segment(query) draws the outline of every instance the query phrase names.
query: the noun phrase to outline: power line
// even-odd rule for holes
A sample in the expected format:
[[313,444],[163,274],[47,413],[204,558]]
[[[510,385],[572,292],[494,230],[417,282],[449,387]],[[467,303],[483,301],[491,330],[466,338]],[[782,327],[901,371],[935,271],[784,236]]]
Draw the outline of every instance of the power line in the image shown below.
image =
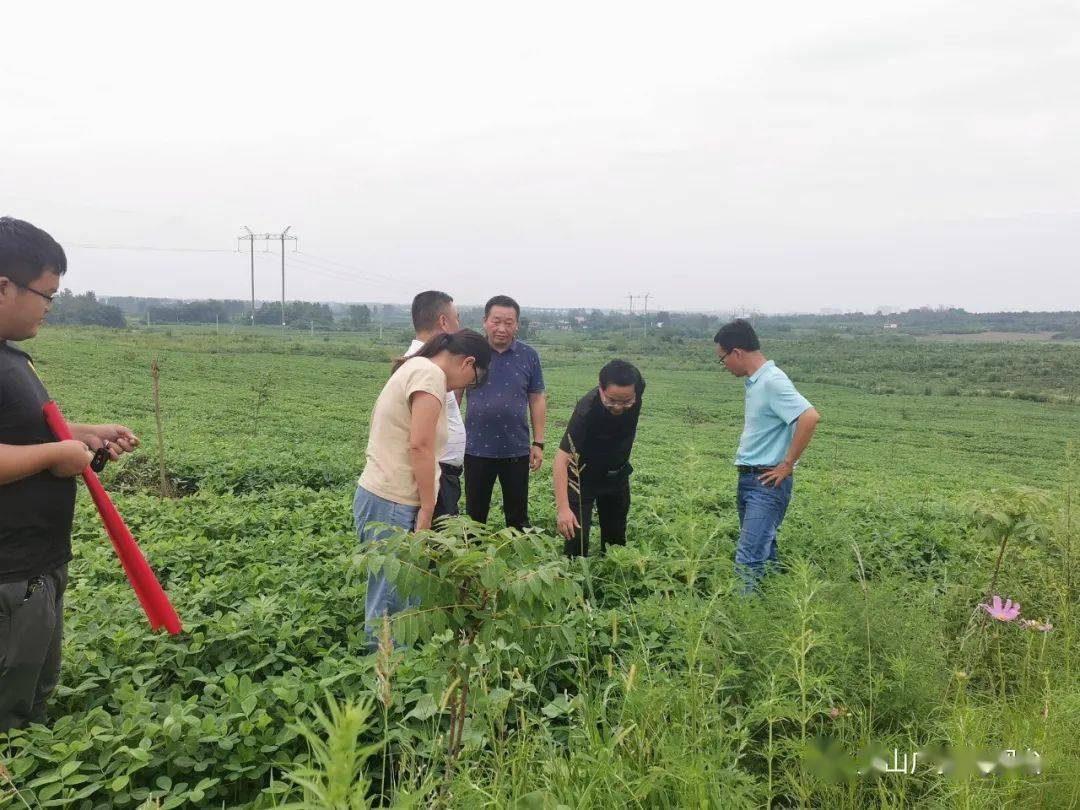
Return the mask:
[[[404,293],[409,292],[411,288],[405,286],[401,279],[379,272],[366,270],[338,261],[296,250],[290,261],[327,278],[367,287],[386,287]],[[146,252],[194,253],[233,253],[237,251],[226,249],[191,248],[147,245],[102,245],[67,242],[66,246],[83,249]],[[281,234],[252,234],[261,242],[268,236],[270,241],[280,241]],[[252,263],[252,308],[254,312],[254,267]],[[251,244],[252,260],[258,255],[270,258],[261,252],[256,255]],[[242,241],[249,241],[251,236],[245,235],[237,238]],[[288,241],[296,237],[287,236]]]
[[323,276],[327,278],[343,281],[367,287],[377,286],[382,283],[369,278],[365,278],[350,274],[344,272],[305,261],[294,256],[292,262],[309,271]]
[[371,273],[340,263],[333,263],[347,269],[343,270],[321,264],[326,260],[317,260],[321,263],[313,263],[311,254],[300,252],[301,258],[293,257],[292,261],[297,262],[313,270],[321,270],[326,273],[334,273],[340,278],[364,283],[368,285],[386,287],[404,292],[408,292],[411,288],[404,285],[400,279]]
[[[308,264],[298,259],[294,256],[291,261],[306,270],[326,278],[352,284],[362,284],[365,286],[370,286],[367,282],[345,274],[323,268],[316,265]],[[274,258],[265,254],[256,254],[257,257],[268,260],[272,260]]]
[[294,261],[301,265],[313,270],[321,271],[339,278],[360,281],[367,284],[374,284],[383,283],[383,279],[367,275],[360,272],[351,272],[342,270],[319,263],[312,262],[307,255],[302,253],[300,258],[294,256]]
[[[322,265],[330,265],[359,275],[358,277],[371,282],[384,282],[392,284],[400,284],[401,279],[376,271],[365,270],[348,264],[322,257],[298,249],[295,251],[305,257],[313,268]],[[68,242],[68,246],[86,249],[103,250],[170,252],[220,253],[234,253],[234,250],[151,246],[107,245],[95,245]],[[280,234],[256,234],[257,240],[280,241]],[[249,236],[245,235],[237,238],[245,241],[250,240]],[[295,256],[293,261],[301,261]],[[296,237],[286,237],[291,240]],[[358,276],[348,276],[354,279]]]
[[379,279],[391,283],[398,283],[401,279],[375,271],[366,270],[343,263],[321,257],[305,252],[300,252],[309,259],[341,268],[350,271],[363,274],[374,279]]
[[138,251],[171,252],[221,253],[232,253],[236,251],[226,249],[181,248],[171,247],[143,246],[103,245],[93,245],[78,243],[65,242],[65,246],[84,249],[101,250]]
[[[291,263],[300,265],[305,270],[328,279],[351,285],[358,288],[362,287],[367,294],[365,298],[369,300],[376,300],[378,293],[375,289],[385,290],[390,289],[406,294],[411,293],[411,289],[401,285],[389,285],[369,279],[363,278],[340,271],[305,262],[294,255],[290,260]],[[256,257],[262,256],[265,260],[272,258],[264,254],[256,253]]]

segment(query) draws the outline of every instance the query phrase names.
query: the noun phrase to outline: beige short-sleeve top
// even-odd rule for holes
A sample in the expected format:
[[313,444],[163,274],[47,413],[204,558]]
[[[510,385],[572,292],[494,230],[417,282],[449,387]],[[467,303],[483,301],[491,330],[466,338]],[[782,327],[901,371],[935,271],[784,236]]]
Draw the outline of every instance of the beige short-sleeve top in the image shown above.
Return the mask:
[[[360,486],[377,496],[396,503],[419,507],[421,501],[410,458],[411,396],[418,392],[425,392],[432,395],[443,405],[436,429],[435,460],[440,458],[447,443],[448,431],[445,401],[447,391],[445,374],[439,366],[427,358],[409,358],[388,380],[377,399],[373,410],[366,453],[366,465],[359,479]],[[436,460],[435,465],[435,480],[437,489],[440,470]]]

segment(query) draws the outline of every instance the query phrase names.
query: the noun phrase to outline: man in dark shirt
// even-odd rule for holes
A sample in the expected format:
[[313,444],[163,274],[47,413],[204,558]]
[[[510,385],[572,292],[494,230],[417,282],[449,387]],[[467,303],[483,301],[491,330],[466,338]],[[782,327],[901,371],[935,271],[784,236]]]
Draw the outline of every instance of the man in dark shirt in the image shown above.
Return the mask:
[[113,459],[137,446],[138,438],[120,425],[71,425],[74,440],[56,442],[43,417],[42,406],[50,399],[28,355],[8,343],[34,338],[66,271],[65,251],[46,233],[25,222],[6,217],[0,218],[0,732],[44,719],[45,702],[59,681],[63,601],[67,580],[67,564],[71,558],[71,533],[76,491],[75,476],[89,465],[94,451],[105,446]]
[[[539,356],[535,349],[516,339],[519,325],[520,307],[511,297],[500,295],[489,300],[485,307],[484,330],[494,351],[484,387],[467,391],[467,407],[465,419],[466,441],[464,468],[467,514],[481,524],[487,521],[494,484],[498,479],[502,489],[506,526],[522,529],[529,525],[528,510],[529,475],[540,468],[543,458],[546,405],[543,376]],[[532,428],[532,439],[530,443],[529,422]]]
[[608,544],[624,545],[630,500],[630,459],[640,413],[645,383],[638,369],[627,361],[613,360],[600,371],[599,386],[580,400],[574,410],[554,461],[553,476],[559,532],[566,538],[565,553],[569,556],[588,556],[588,544],[593,508],[595,503],[601,530],[601,554]]

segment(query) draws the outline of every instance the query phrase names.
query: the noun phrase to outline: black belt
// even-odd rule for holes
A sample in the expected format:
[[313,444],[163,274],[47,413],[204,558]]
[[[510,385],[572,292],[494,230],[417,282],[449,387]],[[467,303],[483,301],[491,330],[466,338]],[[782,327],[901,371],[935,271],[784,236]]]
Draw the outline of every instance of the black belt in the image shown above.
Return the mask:
[[775,468],[772,466],[759,466],[737,465],[737,469],[740,474],[760,474],[768,472]]
[[24,598],[24,602],[30,599],[36,591],[44,587],[46,579],[45,575],[39,575],[28,580]]
[[464,467],[451,465],[440,461],[440,467],[445,474],[450,475],[460,476]]

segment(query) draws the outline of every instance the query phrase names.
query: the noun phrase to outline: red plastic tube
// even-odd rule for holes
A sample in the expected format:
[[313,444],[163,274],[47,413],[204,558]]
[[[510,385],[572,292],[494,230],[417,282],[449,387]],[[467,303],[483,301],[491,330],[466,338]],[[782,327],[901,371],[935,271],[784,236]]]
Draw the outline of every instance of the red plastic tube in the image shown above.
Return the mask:
[[[129,530],[94,472],[88,467],[81,473],[102,520],[105,528],[127,576],[154,630],[164,627],[169,633],[175,635],[181,632],[181,624],[177,614]],[[45,419],[55,437],[59,440],[69,440],[73,438],[69,427],[55,402],[51,401],[42,407]]]

